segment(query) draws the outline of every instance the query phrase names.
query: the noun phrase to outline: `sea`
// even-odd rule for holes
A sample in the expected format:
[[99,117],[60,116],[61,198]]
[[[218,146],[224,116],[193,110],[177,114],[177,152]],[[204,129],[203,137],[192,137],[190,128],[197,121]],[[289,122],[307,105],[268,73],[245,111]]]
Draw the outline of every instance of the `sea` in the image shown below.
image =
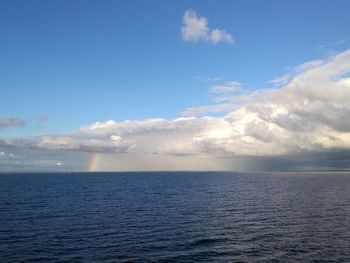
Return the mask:
[[0,262],[350,262],[350,174],[344,173],[248,173],[226,172],[135,172],[131,173],[50,173],[0,174]]

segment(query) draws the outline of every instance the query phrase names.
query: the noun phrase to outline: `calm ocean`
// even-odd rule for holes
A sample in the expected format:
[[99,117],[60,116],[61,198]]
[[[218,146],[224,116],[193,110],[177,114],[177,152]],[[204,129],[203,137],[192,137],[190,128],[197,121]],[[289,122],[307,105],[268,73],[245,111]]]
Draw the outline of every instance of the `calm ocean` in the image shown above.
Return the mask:
[[87,173],[65,174],[0,174],[0,262],[271,262],[350,262],[350,174],[335,173],[259,174],[219,173],[214,172],[198,173],[183,172],[169,173]]

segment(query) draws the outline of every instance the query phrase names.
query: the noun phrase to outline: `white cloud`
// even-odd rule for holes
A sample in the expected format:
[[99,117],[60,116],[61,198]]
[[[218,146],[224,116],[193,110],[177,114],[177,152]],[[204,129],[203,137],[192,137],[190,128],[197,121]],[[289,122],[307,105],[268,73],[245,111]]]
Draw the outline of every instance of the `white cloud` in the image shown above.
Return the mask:
[[226,43],[233,44],[234,40],[232,35],[221,29],[215,29],[211,30],[208,26],[208,22],[207,18],[198,16],[196,11],[190,10],[186,10],[183,19],[183,25],[181,28],[182,37],[184,41],[194,42],[203,41],[211,42],[215,44],[222,43]]
[[210,41],[214,43],[215,44],[220,43],[220,42],[233,44],[234,42],[233,38],[231,34],[225,32],[225,30],[215,29],[214,28],[211,32],[209,37]]
[[[182,167],[185,156],[191,156],[197,161],[204,157],[207,162],[216,158],[279,158],[283,156],[292,156],[293,160],[307,153],[330,154],[341,151],[350,152],[350,50],[341,53],[321,63],[304,64],[291,78],[286,85],[278,89],[273,89],[240,95],[246,104],[237,107],[234,103],[236,94],[227,94],[225,90],[218,90],[225,93],[219,93],[218,104],[193,108],[192,111],[210,112],[226,110],[230,112],[223,117],[184,117],[172,120],[160,119],[150,119],[135,121],[130,120],[119,122],[112,120],[104,122],[98,122],[82,128],[78,131],[67,134],[21,138],[5,138],[0,140],[0,146],[5,147],[60,151],[65,150],[80,152],[99,152],[109,154],[119,154],[118,158],[129,160],[129,166],[134,168],[135,160],[144,164],[144,160],[151,160],[156,163],[156,160],[166,160],[172,167]],[[230,87],[237,85],[232,82]],[[123,167],[128,165],[126,160]],[[162,168],[167,168],[165,163]]]

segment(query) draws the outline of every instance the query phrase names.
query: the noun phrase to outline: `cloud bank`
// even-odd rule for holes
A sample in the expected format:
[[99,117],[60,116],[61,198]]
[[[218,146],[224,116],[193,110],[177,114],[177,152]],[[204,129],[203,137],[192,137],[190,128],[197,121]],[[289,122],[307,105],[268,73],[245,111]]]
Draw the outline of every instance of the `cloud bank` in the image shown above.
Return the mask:
[[[98,122],[81,128],[77,131],[65,134],[18,138],[4,138],[0,140],[0,146],[12,149],[26,149],[52,151],[98,152],[108,154],[115,154],[127,156],[152,156],[160,159],[166,157],[183,157],[209,158],[236,160],[274,160],[281,163],[293,160],[301,162],[309,158],[316,163],[328,157],[335,160],[350,160],[350,49],[327,60],[305,64],[292,74],[288,83],[278,89],[272,89],[245,94],[248,99],[244,105],[237,107],[235,103],[235,91],[241,86],[234,81],[223,85],[214,87],[209,91],[220,96],[234,96],[231,100],[227,99],[223,105],[220,100],[213,107],[223,107],[222,111],[233,109],[222,117],[196,117],[193,111],[193,116],[183,117],[172,120],[160,119],[150,119],[135,121],[130,120],[119,122],[112,120],[104,122]],[[215,109],[205,109],[209,112]]]
[[183,16],[183,24],[181,28],[182,38],[184,41],[193,42],[197,42],[201,41],[210,42],[214,44],[223,43],[233,44],[234,42],[233,36],[224,30],[215,28],[216,29],[210,29],[208,26],[208,22],[207,18],[203,17],[197,15],[196,11],[192,10],[186,10]]

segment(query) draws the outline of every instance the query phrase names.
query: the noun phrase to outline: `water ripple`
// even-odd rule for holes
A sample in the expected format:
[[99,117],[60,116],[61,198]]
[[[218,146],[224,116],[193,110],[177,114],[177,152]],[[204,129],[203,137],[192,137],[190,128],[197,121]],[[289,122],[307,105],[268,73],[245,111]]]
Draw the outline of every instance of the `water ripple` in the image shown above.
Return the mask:
[[0,174],[0,262],[269,262],[350,262],[350,174],[259,174],[216,173],[96,173],[88,174]]

